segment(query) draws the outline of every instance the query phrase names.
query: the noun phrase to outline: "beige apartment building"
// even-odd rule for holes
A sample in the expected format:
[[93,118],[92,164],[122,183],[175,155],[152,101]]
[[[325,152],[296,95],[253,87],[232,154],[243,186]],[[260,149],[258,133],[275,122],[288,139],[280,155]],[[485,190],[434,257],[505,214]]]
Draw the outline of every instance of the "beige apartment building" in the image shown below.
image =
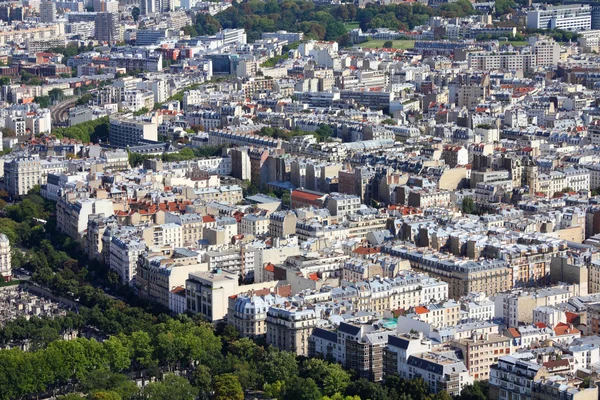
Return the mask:
[[267,317],[266,321],[267,333],[266,339],[267,345],[271,345],[279,349],[292,352],[299,356],[308,356],[308,340],[319,318],[315,309],[306,307],[288,308],[271,307],[267,312]]
[[451,345],[462,351],[463,358],[471,376],[476,380],[488,380],[490,377],[490,367],[497,364],[500,357],[511,354],[511,339],[505,336],[494,334],[486,334],[479,337],[464,339],[453,341]]

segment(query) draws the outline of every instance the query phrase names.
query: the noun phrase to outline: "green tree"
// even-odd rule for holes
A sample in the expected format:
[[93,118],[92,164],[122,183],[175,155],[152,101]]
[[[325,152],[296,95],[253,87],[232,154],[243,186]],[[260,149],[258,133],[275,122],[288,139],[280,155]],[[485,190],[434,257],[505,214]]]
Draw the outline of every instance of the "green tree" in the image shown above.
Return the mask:
[[210,369],[204,365],[198,365],[192,372],[190,381],[192,385],[198,389],[199,396],[201,400],[208,399],[210,398],[210,394],[212,387],[212,377]]
[[346,389],[349,385],[351,381],[349,373],[342,368],[340,364],[330,364],[323,382],[323,389],[325,394],[330,396],[336,393],[344,393]]
[[460,394],[456,399],[461,400],[484,400],[488,398],[488,394],[487,385],[476,381],[474,384],[465,386],[462,390]]
[[475,205],[473,200],[471,196],[466,196],[463,198],[462,205],[462,212],[466,214],[474,214],[475,212]]
[[166,374],[162,381],[153,382],[144,387],[142,391],[142,396],[144,399],[155,400],[194,400],[197,396],[199,390],[192,386],[186,378],[170,374]]
[[122,400],[122,397],[117,393],[113,391],[96,391],[87,396],[87,400]]
[[118,372],[124,371],[130,367],[131,361],[129,349],[115,336],[113,336],[103,342],[103,343],[109,362],[110,369],[113,371]]
[[135,22],[137,22],[139,18],[140,13],[140,9],[138,7],[134,7],[132,10],[131,14]]
[[64,93],[62,89],[54,88],[56,89],[51,89],[48,93],[48,95],[53,102],[54,100],[54,102],[62,100],[64,97]]
[[383,48],[387,48],[389,49],[393,48],[393,41],[389,40],[388,40],[383,43]]
[[241,385],[237,377],[233,374],[223,374],[215,377],[214,382],[214,400],[244,400],[244,393]]
[[34,102],[38,104],[42,108],[46,108],[50,107],[51,99],[49,96],[37,96],[34,98]]
[[286,386],[285,382],[280,381],[276,381],[271,384],[264,384],[264,393],[267,398],[281,400],[285,398]]
[[291,381],[286,391],[285,398],[291,400],[320,400],[322,396],[318,386],[312,378],[296,378]]

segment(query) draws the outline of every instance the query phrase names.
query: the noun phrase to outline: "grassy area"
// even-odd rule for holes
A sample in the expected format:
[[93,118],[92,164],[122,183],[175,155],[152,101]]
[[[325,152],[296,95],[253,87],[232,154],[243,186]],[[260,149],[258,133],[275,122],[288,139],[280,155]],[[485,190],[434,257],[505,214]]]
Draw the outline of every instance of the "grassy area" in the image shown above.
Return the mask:
[[345,22],[344,24],[347,30],[349,31],[353,29],[356,29],[360,27],[360,25],[358,21],[352,21],[348,22]]
[[1,283],[0,281],[0,287],[13,286],[20,284],[22,282],[19,280],[14,280],[7,282],[2,281]]
[[[414,48],[415,40],[393,40],[393,49],[401,49],[405,50]],[[364,48],[382,48],[386,40],[372,40],[358,45]]]
[[499,42],[501,46],[502,45],[508,43],[513,45],[514,46],[525,46],[529,44],[527,41],[501,41],[503,42]]

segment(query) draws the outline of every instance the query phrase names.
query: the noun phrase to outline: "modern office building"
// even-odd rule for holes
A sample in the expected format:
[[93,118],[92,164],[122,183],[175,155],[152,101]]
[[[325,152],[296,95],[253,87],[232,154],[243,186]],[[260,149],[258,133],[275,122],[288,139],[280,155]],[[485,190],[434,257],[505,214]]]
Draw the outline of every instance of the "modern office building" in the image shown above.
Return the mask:
[[40,22],[45,23],[53,23],[56,19],[56,3],[49,1],[44,1],[40,3]]
[[529,11],[527,15],[527,28],[536,29],[558,29],[576,32],[590,30],[592,23],[592,6],[583,4],[575,4],[571,5],[560,5],[556,6],[544,5]]
[[95,25],[95,38],[100,42],[105,42],[112,43],[120,41],[122,36],[119,21],[119,14],[110,12],[100,12],[96,14]]
[[142,121],[114,117],[110,119],[110,127],[109,140],[112,145],[120,147],[124,147],[136,145],[144,140],[153,141],[157,141],[158,137],[157,128],[156,124]]

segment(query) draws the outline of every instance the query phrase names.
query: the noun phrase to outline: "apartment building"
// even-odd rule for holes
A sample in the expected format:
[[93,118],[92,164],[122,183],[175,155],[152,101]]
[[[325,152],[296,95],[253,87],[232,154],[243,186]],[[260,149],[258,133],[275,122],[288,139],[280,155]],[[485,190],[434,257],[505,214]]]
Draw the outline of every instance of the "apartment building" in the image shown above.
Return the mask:
[[449,288],[449,298],[457,299],[474,292],[485,293],[488,297],[507,290],[513,287],[512,270],[506,261],[498,260],[489,260],[475,261],[463,259],[454,259],[446,257],[430,255],[404,248],[388,248],[384,247],[383,251],[393,256],[398,256],[409,261],[412,268],[424,272],[433,277],[447,283]]
[[575,4],[571,5],[559,5],[555,6],[547,5],[541,5],[532,10],[528,11],[527,16],[527,28],[536,29],[558,29],[576,32],[590,30],[592,21],[592,6],[583,4]]
[[342,217],[354,214],[356,214],[360,208],[362,203],[358,196],[338,193],[331,193],[326,202],[328,210],[332,216]]
[[271,293],[267,290],[263,290],[230,296],[228,299],[227,323],[235,327],[242,337],[255,338],[265,338],[267,334],[267,327],[266,323],[267,317],[267,311],[273,306],[282,306],[287,299],[275,293]]
[[57,221],[57,230],[66,234],[73,239],[81,242],[88,227],[88,222],[91,215],[95,215],[102,214],[106,217],[114,215],[114,209],[113,202],[109,199],[96,199],[92,198],[86,199],[79,199],[71,202],[67,198],[63,197],[58,200],[56,207]]
[[123,238],[114,236],[111,240],[110,246],[109,267],[116,272],[119,276],[122,284],[126,284],[130,286],[135,286],[135,281],[138,258],[146,249],[145,243],[140,238]]
[[222,320],[227,316],[228,297],[236,294],[238,290],[238,274],[219,270],[213,272],[204,272],[190,273],[185,285],[186,287],[186,310],[194,314],[201,314],[207,321],[214,322]]
[[39,185],[42,173],[40,159],[36,156],[29,156],[25,157],[20,157],[4,161],[4,185],[10,196],[22,196],[27,194],[34,186]]
[[289,351],[299,356],[308,356],[308,340],[320,317],[315,309],[303,306],[295,307],[284,307],[272,306],[267,310],[266,326],[267,330],[266,341],[267,345],[271,345],[281,350]]
[[166,224],[153,225],[143,229],[142,236],[147,246],[151,248],[154,247],[161,247],[170,246],[173,248],[178,248],[182,247],[182,226],[175,223],[164,223]]
[[181,243],[179,247],[182,245],[187,246],[196,243],[203,238],[203,233],[204,219],[212,220],[212,217],[204,217],[200,214],[190,213],[183,214],[165,213],[165,222],[175,224],[181,226]]
[[535,362],[534,357],[532,353],[515,354],[503,356],[499,358],[497,363],[491,366],[490,370],[489,385],[489,396],[490,400],[503,400],[513,398],[528,399],[532,399],[532,388],[534,381],[549,374],[547,369]]
[[110,122],[110,127],[109,140],[112,145],[124,148],[130,146],[138,145],[141,141],[152,141],[156,142],[158,139],[157,125],[153,123],[118,117],[111,117]]
[[296,232],[296,224],[298,219],[295,213],[291,211],[277,211],[269,215],[269,232],[270,236],[278,238],[283,238],[290,235],[294,235]]
[[12,276],[11,251],[10,241],[6,235],[0,232],[0,276],[5,283],[11,280]]
[[194,197],[205,202],[219,202],[227,204],[236,204],[243,200],[243,191],[241,187],[237,185],[227,185],[216,188],[200,188],[194,190]]
[[378,326],[369,324],[363,325],[355,325],[342,322],[337,329],[338,345],[338,359],[335,360],[341,363],[345,368],[350,369],[356,372],[358,378],[364,378],[373,381],[380,381],[383,379],[384,363],[384,349],[387,344],[389,335],[394,333],[391,331],[382,329]]
[[145,252],[141,254],[137,263],[136,278],[135,283],[139,296],[155,301],[166,307],[170,307],[171,290],[184,285],[190,273],[200,272],[208,270],[208,265],[199,262],[199,254],[193,251],[180,248],[173,250],[169,247],[163,247],[163,251],[152,253]]
[[91,260],[95,259],[104,262],[102,255],[103,253],[103,243],[102,238],[106,229],[110,226],[116,226],[116,219],[111,219],[104,216],[104,214],[92,214],[88,216],[87,231],[85,237],[85,248],[87,256]]
[[490,377],[490,370],[491,366],[497,364],[500,357],[512,354],[511,339],[508,337],[496,334],[484,334],[479,337],[465,338],[457,340],[452,342],[452,346],[460,350],[470,375],[475,380],[488,380]]
[[455,301],[451,300],[437,304],[430,304],[417,306],[412,309],[412,313],[407,315],[407,317],[413,317],[438,328],[442,328],[457,325],[460,321],[460,304]]
[[528,291],[516,291],[505,293],[496,293],[494,299],[496,310],[496,317],[502,318],[508,327],[517,327],[521,324],[532,324],[533,310],[538,307],[547,306],[554,306],[562,303],[566,303],[571,296],[571,292],[565,288],[561,287],[552,287],[548,288]]
[[269,225],[270,219],[263,215],[258,215],[251,214],[247,215],[241,218],[239,232],[240,234],[258,236],[266,234],[269,232]]

